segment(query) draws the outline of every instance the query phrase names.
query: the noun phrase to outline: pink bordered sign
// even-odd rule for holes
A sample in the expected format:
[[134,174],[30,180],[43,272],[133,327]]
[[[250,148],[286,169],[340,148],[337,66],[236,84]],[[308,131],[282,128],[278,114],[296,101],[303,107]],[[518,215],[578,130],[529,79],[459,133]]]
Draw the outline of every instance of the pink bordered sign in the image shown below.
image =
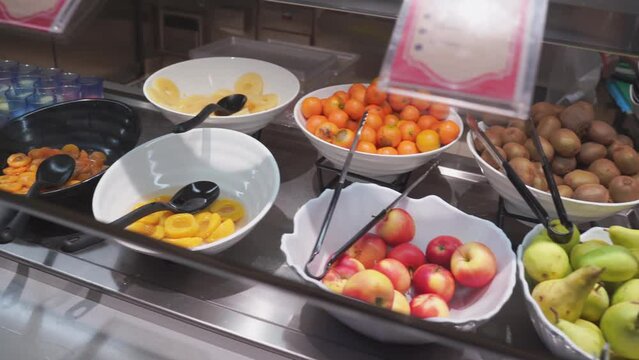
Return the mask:
[[445,103],[464,108],[523,118],[527,116],[532,96],[544,26],[547,0],[405,0],[398,18],[380,76],[380,87],[393,92]]
[[0,0],[0,23],[36,30],[57,33],[63,32],[68,21],[80,2],[80,0]]

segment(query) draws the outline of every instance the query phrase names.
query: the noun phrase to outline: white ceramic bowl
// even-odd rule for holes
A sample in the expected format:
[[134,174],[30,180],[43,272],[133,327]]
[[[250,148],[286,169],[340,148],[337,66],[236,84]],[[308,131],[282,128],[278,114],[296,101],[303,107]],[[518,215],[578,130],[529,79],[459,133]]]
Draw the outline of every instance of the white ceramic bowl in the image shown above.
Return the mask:
[[[511,248],[511,243],[503,231],[491,222],[463,213],[436,196],[430,196],[420,199],[405,198],[396,206],[405,209],[413,216],[416,226],[416,236],[411,242],[424,251],[430,239],[440,235],[451,235],[457,237],[464,242],[477,241],[485,244],[492,250],[496,257],[498,265],[498,273],[491,283],[485,287],[477,290],[458,287],[452,300],[449,318],[434,318],[426,320],[453,326],[460,330],[468,331],[472,330],[495,315],[509,298],[515,284],[515,255]],[[329,256],[351,237],[375,215],[399,195],[396,191],[373,184],[354,183],[343,190],[320,253],[320,258]],[[283,235],[281,247],[286,256],[287,262],[304,279],[328,291],[322,283],[307,276],[304,272],[304,267],[312,251],[321,225],[321,221],[327,209],[333,190],[326,190],[319,197],[308,202],[299,209],[294,218],[294,233]],[[405,328],[370,318],[355,318],[347,313],[342,313],[336,309],[325,309],[346,325],[363,334],[383,342],[402,343],[424,343],[432,340],[421,336],[417,337]]]
[[[491,166],[482,158],[475,148],[473,141],[473,136],[470,131],[467,135],[467,142],[470,150],[488,181],[496,192],[505,200],[510,211],[514,211],[529,217],[534,218],[533,214],[530,210],[526,203],[505,175]],[[580,223],[601,220],[622,211],[627,210],[639,205],[639,200],[621,203],[599,203],[563,198],[563,204],[572,222]],[[551,217],[558,217],[550,193],[528,186],[528,188]],[[485,125],[480,122],[480,127],[485,129]]]
[[[536,332],[550,351],[559,358],[578,360],[592,359],[593,358],[579,348],[565,335],[545,317],[542,311],[533,298],[531,294],[532,288],[528,283],[525,276],[525,271],[522,258],[525,250],[530,244],[533,238],[542,231],[543,225],[539,224],[532,229],[525,237],[522,243],[517,250],[517,257],[518,279],[521,285],[527,309]],[[597,227],[593,227],[581,235],[580,241],[584,242],[597,239],[606,241],[612,243],[607,232],[603,228]]]
[[[271,207],[278,193],[280,180],[279,170],[274,158],[266,147],[250,136],[226,129],[199,128],[180,134],[169,134],[150,141],[134,149],[115,162],[104,174],[97,186],[93,198],[92,206],[94,215],[97,220],[105,223],[110,222],[129,212],[137,202],[159,195],[172,195],[178,189],[192,182],[202,180],[214,181],[221,187],[221,198],[226,196],[238,199],[245,207],[247,215],[238,225],[235,233],[212,243],[202,245],[192,250],[211,254],[219,252],[238,242],[264,217]],[[148,252],[140,248],[133,248],[139,251]]]
[[223,88],[233,90],[235,82],[240,76],[248,72],[256,72],[262,76],[264,83],[264,93],[276,93],[279,98],[279,105],[264,112],[224,117],[210,117],[203,123],[202,127],[215,127],[231,129],[250,134],[254,133],[268,125],[277,116],[282,113],[298,94],[300,87],[297,77],[287,70],[277,65],[256,59],[229,57],[213,57],[190,60],[174,64],[157,71],[145,81],[143,90],[147,99],[161,110],[164,116],[176,124],[191,118],[195,115],[176,111],[164,105],[154,102],[148,95],[148,89],[158,77],[166,77],[176,83],[183,96],[198,94],[209,94]]
[[[456,123],[460,128],[460,135],[451,143],[438,149],[429,152],[410,155],[403,155],[399,156],[391,155],[382,155],[356,152],[353,156],[350,167],[350,172],[367,176],[381,176],[402,174],[413,170],[423,165],[432,159],[438,156],[452,146],[462,136],[463,130],[463,125],[461,117],[452,109],[448,118]],[[294,110],[294,117],[297,124],[319,153],[336,165],[340,167],[344,164],[348,151],[348,149],[329,143],[317,137],[309,132],[306,128],[306,120],[301,111],[301,105],[304,99],[308,97],[312,97],[325,98],[330,96],[335,92],[341,90],[346,91],[350,88],[351,84],[326,87],[312,92],[297,101]]]

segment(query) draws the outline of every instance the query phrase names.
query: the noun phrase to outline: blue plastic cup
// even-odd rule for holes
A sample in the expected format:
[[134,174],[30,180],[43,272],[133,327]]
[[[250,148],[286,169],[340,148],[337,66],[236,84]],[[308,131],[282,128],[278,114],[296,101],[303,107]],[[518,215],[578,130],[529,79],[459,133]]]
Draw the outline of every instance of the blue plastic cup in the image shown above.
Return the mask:
[[82,98],[103,98],[103,79],[96,77],[80,77],[78,80],[78,84],[80,85]]
[[5,99],[4,103],[0,104],[0,117],[4,117],[10,119],[20,116],[27,112],[25,99],[14,100],[12,99]]
[[59,80],[61,84],[66,85],[77,84],[77,82],[80,76],[77,73],[65,72],[60,75]]
[[43,79],[51,79],[58,80],[59,82],[60,77],[62,74],[62,70],[58,68],[52,68],[45,68],[41,69],[40,74],[41,75]]
[[10,90],[5,91],[5,98],[8,100],[18,100],[24,102],[27,97],[33,94],[33,88],[22,88],[12,87],[8,89]]
[[10,72],[14,74],[17,73],[19,65],[17,61],[12,60],[8,60],[4,59],[6,60],[0,60],[0,71],[6,71]]
[[26,111],[32,111],[45,106],[52,105],[56,103],[56,98],[55,94],[50,95],[46,94],[38,94],[34,93],[34,94],[26,98]]
[[13,73],[8,71],[4,71],[0,70],[0,85],[4,85],[11,86],[13,85],[14,78],[15,78]]
[[70,101],[81,99],[81,89],[79,85],[63,85],[58,88],[56,95],[57,102],[61,102]]
[[23,75],[32,75],[39,74],[40,70],[39,66],[24,63],[20,63],[18,66],[17,71],[18,76]]
[[59,81],[51,79],[46,79],[42,78],[37,81],[34,85],[34,93],[41,95],[48,95],[55,96],[57,93],[60,86]]
[[36,83],[41,80],[41,76],[33,74],[27,75],[21,75],[19,74],[14,80],[13,84],[14,88],[29,89],[33,90],[33,87],[34,89]]

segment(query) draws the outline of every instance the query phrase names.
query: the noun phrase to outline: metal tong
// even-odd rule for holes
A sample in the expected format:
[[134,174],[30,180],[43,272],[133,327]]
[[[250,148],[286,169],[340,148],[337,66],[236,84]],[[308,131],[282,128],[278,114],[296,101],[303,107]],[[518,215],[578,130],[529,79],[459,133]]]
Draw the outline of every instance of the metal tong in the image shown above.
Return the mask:
[[546,211],[530,191],[507,161],[498,152],[495,147],[485,134],[479,127],[476,120],[473,115],[468,114],[466,119],[469,127],[476,137],[480,139],[493,158],[500,164],[506,175],[509,180],[525,201],[537,218],[546,228],[551,239],[556,242],[561,244],[565,244],[569,242],[573,234],[573,225],[569,220],[564,207],[558,190],[551,171],[549,162],[543,151],[540,140],[533,123],[531,132],[533,141],[537,150],[540,155],[544,175],[549,187],[553,202],[558,215],[558,220],[568,231],[561,231],[551,224],[552,221]]
[[363,115],[355,135],[355,137],[347,155],[337,183],[332,197],[330,201],[329,206],[325,215],[314,247],[309,259],[305,265],[305,273],[310,277],[317,279],[309,269],[309,265],[315,258],[319,254],[328,230],[329,225],[336,207],[339,197],[344,186],[352,158],[358,145],[362,130],[368,115],[367,110]]
[[417,179],[410,184],[406,189],[387,206],[376,215],[363,227],[345,243],[332,254],[323,265],[320,266],[321,273],[311,273],[309,266],[313,259],[319,252],[320,248],[316,247],[311,257],[305,267],[305,273],[310,277],[318,280],[324,277],[324,276],[332,264],[348,249],[359,239],[363,236],[388,214],[389,211],[391,210],[405,197],[419,184],[426,178],[433,169],[437,167],[440,161],[439,159],[430,162],[428,169]]

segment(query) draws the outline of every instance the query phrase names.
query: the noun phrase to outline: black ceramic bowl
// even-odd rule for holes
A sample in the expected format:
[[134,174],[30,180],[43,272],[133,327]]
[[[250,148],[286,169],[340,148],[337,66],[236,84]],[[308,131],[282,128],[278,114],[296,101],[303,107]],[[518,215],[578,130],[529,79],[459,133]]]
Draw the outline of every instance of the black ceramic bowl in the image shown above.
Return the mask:
[[[139,140],[141,130],[138,118],[134,111],[129,106],[117,101],[102,99],[85,99],[57,104],[39,109],[12,120],[0,129],[0,169],[5,168],[7,158],[10,154],[19,152],[26,153],[33,148],[43,147],[60,148],[66,144],[75,144],[81,149],[92,151],[98,150],[104,152],[107,157],[105,164],[109,165],[134,148]],[[56,202],[70,198],[90,197],[103,171],[88,179],[76,185],[42,193],[42,198]]]

